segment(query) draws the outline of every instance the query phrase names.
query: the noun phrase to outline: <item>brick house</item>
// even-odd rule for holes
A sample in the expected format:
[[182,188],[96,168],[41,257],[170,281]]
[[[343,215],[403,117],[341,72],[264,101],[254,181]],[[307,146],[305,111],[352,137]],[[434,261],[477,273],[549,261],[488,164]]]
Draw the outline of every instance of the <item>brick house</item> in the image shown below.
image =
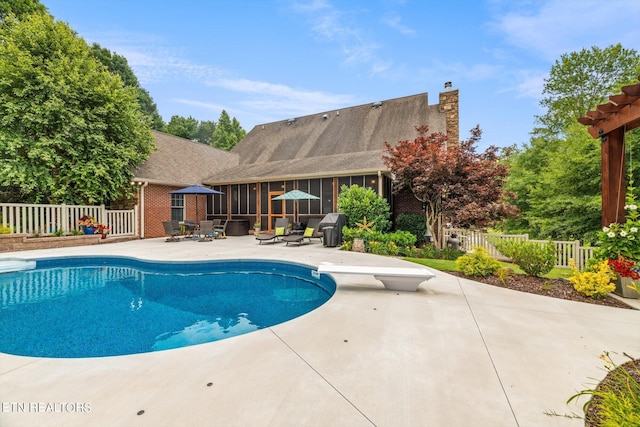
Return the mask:
[[[422,213],[422,205],[410,193],[392,195],[392,177],[382,161],[385,140],[392,144],[402,140],[413,140],[417,135],[414,126],[427,124],[432,132],[446,133],[452,141],[459,141],[459,121],[458,90],[445,89],[439,96],[439,104],[429,105],[427,93],[398,98],[283,120],[256,126],[229,152],[159,132],[154,132],[157,149],[144,164],[135,170],[133,182],[138,186],[141,237],[162,237],[164,233],[161,222],[166,219],[233,219],[235,232],[242,234],[257,220],[264,229],[269,229],[277,217],[286,216],[293,219],[294,202],[290,201],[272,201],[273,197],[296,188],[318,196],[319,200],[298,201],[298,219],[303,222],[312,217],[321,217],[335,210],[340,186],[356,184],[371,188],[389,201],[395,218],[399,213]],[[170,191],[194,184],[205,185],[225,193],[217,196],[197,196],[198,214],[196,218],[196,196],[171,196]]]

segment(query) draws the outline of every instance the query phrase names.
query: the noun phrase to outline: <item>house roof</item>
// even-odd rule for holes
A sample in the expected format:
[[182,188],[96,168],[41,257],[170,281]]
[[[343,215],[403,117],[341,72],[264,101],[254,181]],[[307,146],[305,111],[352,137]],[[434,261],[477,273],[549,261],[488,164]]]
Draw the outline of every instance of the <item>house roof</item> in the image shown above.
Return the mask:
[[430,131],[446,133],[446,117],[438,104],[428,105],[427,93],[415,95],[319,113],[302,117],[287,119],[256,126],[230,152],[238,156],[237,166],[211,173],[203,182],[209,185],[311,177],[374,173],[388,170],[381,160],[385,141],[394,144],[399,141],[416,139],[417,134],[415,127],[419,125],[429,125]]
[[206,177],[238,164],[238,155],[200,143],[157,131],[153,131],[156,149],[143,164],[133,170],[134,181],[146,181],[151,183],[178,186],[185,186],[202,183]]

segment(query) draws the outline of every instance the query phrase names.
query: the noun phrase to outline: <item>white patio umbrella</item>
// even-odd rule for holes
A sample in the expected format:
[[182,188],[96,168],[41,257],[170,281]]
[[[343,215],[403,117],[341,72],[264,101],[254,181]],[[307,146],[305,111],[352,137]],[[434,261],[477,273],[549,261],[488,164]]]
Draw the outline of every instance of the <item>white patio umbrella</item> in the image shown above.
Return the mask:
[[271,200],[294,200],[294,222],[297,222],[298,216],[298,200],[315,200],[321,198],[297,189],[295,189],[275,197]]

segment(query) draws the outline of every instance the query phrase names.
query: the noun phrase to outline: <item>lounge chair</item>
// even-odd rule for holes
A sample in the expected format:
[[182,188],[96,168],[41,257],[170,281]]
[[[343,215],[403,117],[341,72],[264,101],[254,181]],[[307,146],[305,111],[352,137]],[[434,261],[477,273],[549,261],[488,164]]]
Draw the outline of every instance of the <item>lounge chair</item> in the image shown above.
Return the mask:
[[259,242],[261,244],[266,241],[271,241],[276,242],[279,238],[284,237],[287,231],[289,220],[288,218],[277,218],[275,224],[275,228],[274,232],[261,234],[256,235],[256,238]]
[[181,235],[181,230],[179,224],[173,221],[163,221],[164,232],[167,237],[166,242],[176,242],[181,240],[177,237]]
[[201,237],[199,241],[201,242],[208,241],[212,241],[214,234],[214,222],[212,221],[206,221],[206,220],[200,222],[200,230],[199,230]]
[[318,234],[318,230],[320,223],[320,219],[316,218],[309,219],[309,221],[305,229],[303,234],[295,234],[287,235],[282,238],[287,244],[292,243],[298,243],[300,246],[305,239],[309,239],[310,242],[312,238],[322,238],[322,236]]
[[225,222],[221,225],[214,225],[213,228],[213,234],[214,238],[218,239],[219,238],[225,238],[227,237],[226,232],[226,230],[229,220],[225,220]]

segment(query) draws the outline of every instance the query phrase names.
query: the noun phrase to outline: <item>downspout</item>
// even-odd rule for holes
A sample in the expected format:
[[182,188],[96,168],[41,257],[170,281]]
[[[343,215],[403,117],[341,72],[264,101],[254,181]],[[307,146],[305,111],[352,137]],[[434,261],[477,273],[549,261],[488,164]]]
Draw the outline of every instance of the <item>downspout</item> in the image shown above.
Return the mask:
[[148,187],[149,181],[143,183],[141,182],[138,183],[139,187],[139,198],[138,198],[140,206],[140,238],[143,239],[145,238],[145,201],[144,196],[145,198],[145,192],[144,190],[147,185]]
[[381,197],[383,197],[383,187],[384,189],[383,182],[383,178],[382,173],[379,169],[377,172],[378,180],[378,195]]

